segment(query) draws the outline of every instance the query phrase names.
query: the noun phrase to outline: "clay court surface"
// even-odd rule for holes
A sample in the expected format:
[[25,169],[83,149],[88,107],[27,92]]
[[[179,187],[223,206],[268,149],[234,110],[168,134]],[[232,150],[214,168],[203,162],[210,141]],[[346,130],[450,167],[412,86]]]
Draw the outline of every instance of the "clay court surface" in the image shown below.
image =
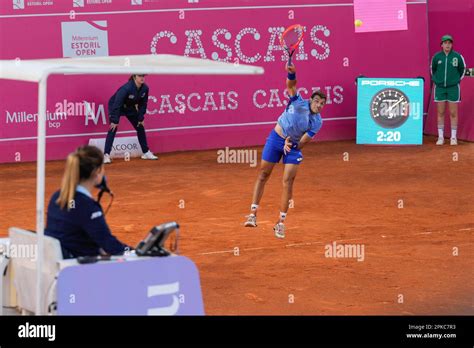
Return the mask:
[[[294,208],[289,210],[286,239],[280,241],[274,237],[272,228],[278,216],[281,190],[282,166],[277,166],[266,188],[259,212],[258,228],[244,228],[243,223],[248,212],[257,169],[245,164],[218,164],[216,150],[207,151],[163,154],[158,161],[118,160],[106,168],[109,185],[117,196],[107,219],[114,234],[128,244],[135,245],[144,238],[151,226],[172,220],[181,223],[180,252],[195,262],[199,269],[206,314],[320,315],[473,314],[474,273],[473,250],[474,214],[474,144],[462,142],[456,147],[436,147],[430,136],[421,147],[372,147],[355,145],[353,141],[314,143],[303,150],[305,158],[296,179],[294,191]],[[8,227],[17,226],[29,229],[35,229],[35,191],[36,163],[0,165],[0,236],[6,235]],[[365,258],[360,262],[353,258],[325,258],[325,245],[335,242],[341,244],[364,244]],[[64,161],[47,162],[46,197],[58,189],[64,166]],[[349,161],[343,161],[344,152],[349,153]],[[458,161],[453,161],[453,152],[458,152]],[[457,248],[458,256],[453,255],[453,248]],[[403,208],[399,208],[399,200],[403,200]],[[259,159],[262,148],[258,146]]]

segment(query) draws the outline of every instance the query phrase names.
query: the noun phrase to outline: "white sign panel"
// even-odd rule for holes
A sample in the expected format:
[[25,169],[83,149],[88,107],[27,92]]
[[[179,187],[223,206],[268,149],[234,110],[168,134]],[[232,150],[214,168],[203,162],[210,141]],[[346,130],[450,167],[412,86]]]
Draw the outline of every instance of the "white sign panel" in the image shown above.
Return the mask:
[[[114,141],[110,155],[111,158],[120,158],[122,159],[141,156],[143,154],[137,136],[133,137],[115,137]],[[105,137],[100,139],[90,139],[89,144],[97,147],[103,151],[105,146]]]
[[107,21],[83,21],[79,22],[61,22],[62,33],[63,57],[84,57],[107,56],[109,55],[108,42]]

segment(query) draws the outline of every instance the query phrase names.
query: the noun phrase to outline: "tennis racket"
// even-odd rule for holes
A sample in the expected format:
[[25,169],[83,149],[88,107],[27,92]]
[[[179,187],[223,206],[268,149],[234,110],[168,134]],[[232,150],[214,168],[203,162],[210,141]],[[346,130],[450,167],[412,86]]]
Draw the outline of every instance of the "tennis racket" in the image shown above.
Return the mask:
[[292,66],[292,56],[298,46],[301,42],[303,38],[304,34],[304,30],[302,25],[296,24],[287,28],[282,34],[280,42],[284,49],[288,52],[289,58],[288,62],[288,66]]

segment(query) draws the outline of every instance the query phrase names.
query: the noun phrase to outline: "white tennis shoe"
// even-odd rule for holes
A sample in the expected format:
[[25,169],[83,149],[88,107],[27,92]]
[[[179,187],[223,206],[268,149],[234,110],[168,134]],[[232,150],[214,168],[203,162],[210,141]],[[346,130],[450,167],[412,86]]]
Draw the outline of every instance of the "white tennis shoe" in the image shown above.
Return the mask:
[[141,156],[141,159],[148,160],[157,160],[158,158],[158,157],[154,155],[151,151],[149,151],[147,152]]
[[439,137],[436,143],[436,145],[443,145],[444,143],[444,138],[440,137]]
[[244,225],[246,227],[257,227],[256,215],[252,214],[249,215],[245,217],[247,217],[247,220]]
[[274,229],[275,235],[276,237],[281,239],[285,238],[285,228],[284,224],[280,222],[275,225],[273,229]]
[[458,145],[457,138],[451,138],[450,141],[450,145]]
[[110,164],[112,162],[109,154],[104,154],[104,159],[103,163],[106,164]]

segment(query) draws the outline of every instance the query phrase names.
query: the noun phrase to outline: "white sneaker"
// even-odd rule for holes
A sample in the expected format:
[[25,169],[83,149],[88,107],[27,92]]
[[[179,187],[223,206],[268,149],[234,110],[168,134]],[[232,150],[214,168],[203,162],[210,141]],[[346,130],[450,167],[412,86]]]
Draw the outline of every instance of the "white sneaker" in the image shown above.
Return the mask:
[[256,215],[252,214],[249,215],[245,217],[247,217],[247,220],[244,225],[246,227],[257,227]]
[[283,223],[277,223],[274,227],[275,235],[276,237],[281,239],[285,238],[285,227]]
[[450,141],[450,145],[458,145],[457,138],[451,138]]
[[436,143],[436,145],[443,145],[444,143],[444,138],[440,137],[439,137]]
[[157,160],[158,158],[158,157],[154,155],[151,151],[149,151],[147,152],[141,156],[141,159],[150,160]]
[[103,163],[106,164],[110,164],[112,162],[109,154],[104,154],[104,159]]

